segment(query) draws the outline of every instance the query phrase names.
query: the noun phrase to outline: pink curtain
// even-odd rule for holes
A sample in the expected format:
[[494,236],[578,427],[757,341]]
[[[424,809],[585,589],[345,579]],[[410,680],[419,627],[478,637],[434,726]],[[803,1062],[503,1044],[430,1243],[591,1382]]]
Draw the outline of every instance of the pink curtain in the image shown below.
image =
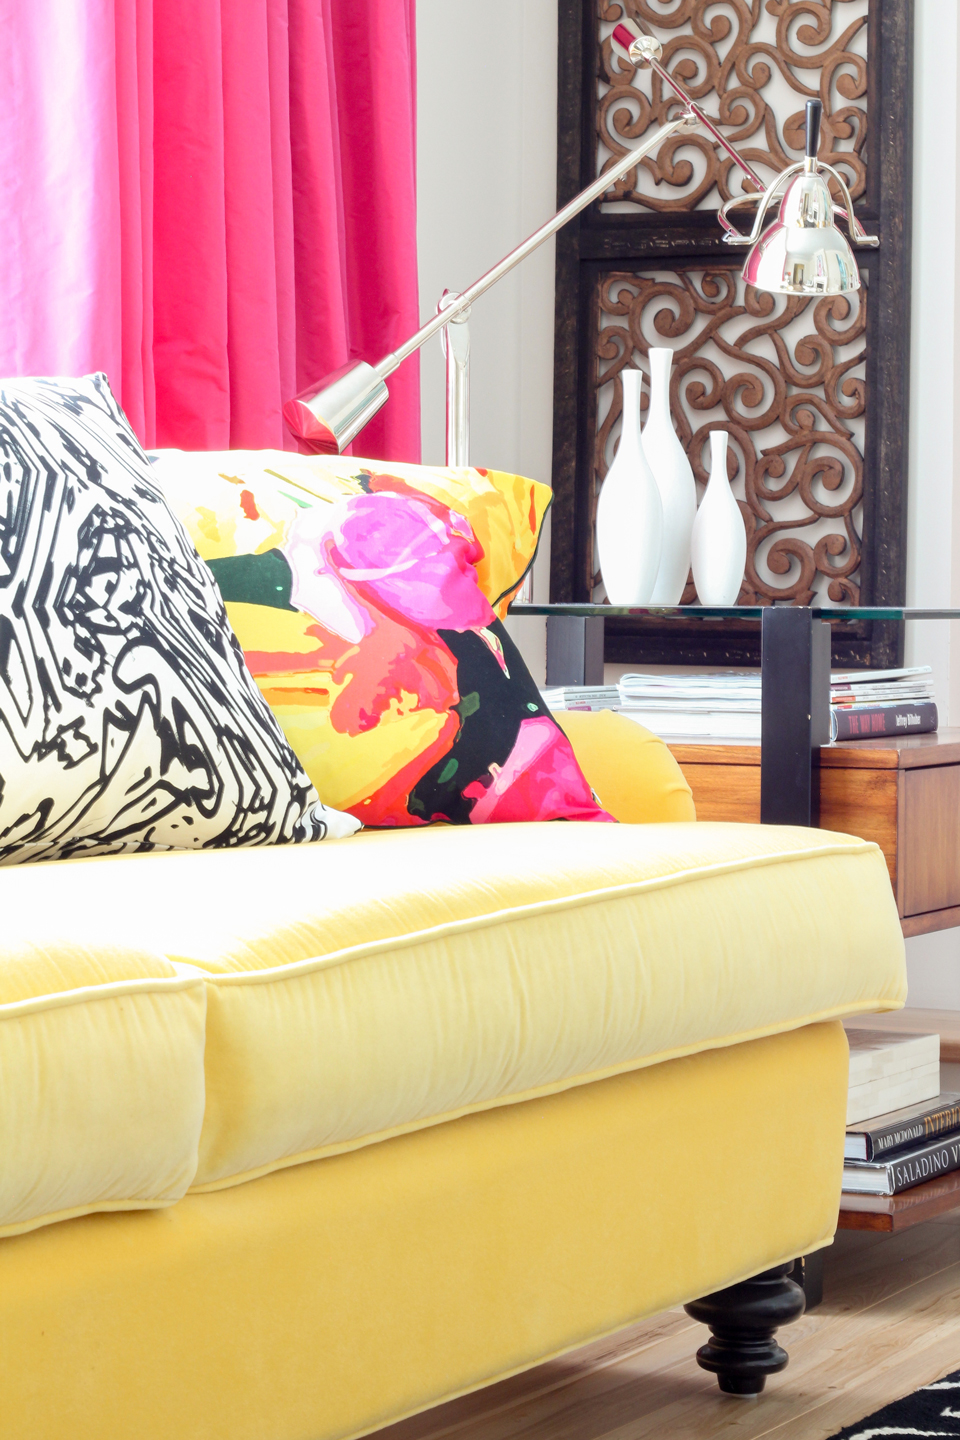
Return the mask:
[[[418,327],[415,215],[415,0],[0,0],[0,375],[75,374],[105,370],[143,442],[194,449],[296,446],[280,415],[284,401],[357,355],[374,363]],[[414,356],[389,381],[391,398],[353,447],[377,459],[419,460],[419,365]]]

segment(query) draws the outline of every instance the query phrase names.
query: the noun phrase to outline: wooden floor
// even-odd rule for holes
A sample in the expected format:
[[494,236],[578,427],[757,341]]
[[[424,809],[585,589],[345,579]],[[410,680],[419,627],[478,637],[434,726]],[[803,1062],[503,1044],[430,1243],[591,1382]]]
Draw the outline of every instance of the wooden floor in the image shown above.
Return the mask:
[[954,1212],[894,1237],[855,1232],[841,1233],[827,1255],[823,1305],[780,1334],[792,1360],[786,1372],[771,1379],[764,1394],[755,1401],[727,1398],[696,1364],[693,1355],[707,1333],[679,1311],[670,1312],[581,1351],[378,1432],[377,1440],[630,1440],[708,1440],[719,1435],[734,1440],[822,1440],[874,1410],[960,1366],[960,1214]]

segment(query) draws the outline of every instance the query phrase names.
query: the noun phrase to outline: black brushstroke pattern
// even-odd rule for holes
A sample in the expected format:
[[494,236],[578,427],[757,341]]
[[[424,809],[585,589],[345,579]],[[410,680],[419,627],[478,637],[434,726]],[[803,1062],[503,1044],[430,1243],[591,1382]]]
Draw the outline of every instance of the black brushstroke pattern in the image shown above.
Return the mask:
[[101,374],[78,381],[12,380],[0,392],[0,862],[136,850],[225,846],[320,839],[338,814],[324,808],[245,667],[215,583],[152,479],[149,463]]
[[960,1371],[954,1371],[942,1379],[932,1383],[880,1409],[863,1420],[837,1431],[831,1440],[876,1440],[876,1437],[919,1436],[960,1437]]
[[506,667],[506,672],[481,636],[475,632],[441,629],[438,633],[457,661],[460,725],[451,747],[414,786],[407,806],[411,814],[431,819],[446,819],[457,824],[467,824],[476,800],[466,798],[462,792],[477,780],[489,778],[491,765],[504,766],[517,741],[522,721],[544,716],[556,725],[515,645],[499,620],[493,620],[488,630],[500,643]]

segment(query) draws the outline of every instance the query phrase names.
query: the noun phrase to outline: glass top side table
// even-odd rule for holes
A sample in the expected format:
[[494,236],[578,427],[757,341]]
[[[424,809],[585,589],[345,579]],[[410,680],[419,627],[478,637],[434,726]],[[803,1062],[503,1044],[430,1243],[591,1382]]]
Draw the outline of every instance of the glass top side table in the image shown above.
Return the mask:
[[602,684],[604,620],[615,617],[652,617],[671,622],[737,619],[758,622],[761,628],[761,823],[815,825],[818,818],[817,772],[820,746],[828,743],[830,734],[829,702],[831,626],[864,621],[960,620],[960,610],[889,606],[848,608],[777,606],[739,606],[621,607],[583,603],[538,604],[514,603],[509,615],[547,617],[547,685]]

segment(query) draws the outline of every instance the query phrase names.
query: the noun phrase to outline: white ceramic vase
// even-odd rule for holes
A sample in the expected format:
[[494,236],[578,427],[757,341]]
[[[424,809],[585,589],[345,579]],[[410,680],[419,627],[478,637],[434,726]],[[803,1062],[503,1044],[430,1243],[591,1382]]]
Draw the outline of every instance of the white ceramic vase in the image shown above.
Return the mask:
[[626,368],[621,374],[623,393],[622,429],[616,454],[604,480],[597,503],[596,538],[601,572],[608,599],[614,605],[645,605],[650,603],[660,564],[662,525],[662,508],[658,486],[645,456],[641,436],[640,413],[641,371]]
[[729,606],[735,604],[743,581],[746,559],[746,533],[741,513],[727,476],[727,452],[729,436],[725,430],[711,431],[711,466],[708,484],[693,525],[691,553],[693,576],[699,602],[704,605]]
[[692,529],[696,513],[696,485],[691,465],[673,426],[670,404],[670,378],[674,353],[672,348],[650,348],[650,407],[642,435],[644,453],[656,480],[662,504],[663,520],[660,566],[652,595],[652,604],[670,606],[679,605],[690,571]]

